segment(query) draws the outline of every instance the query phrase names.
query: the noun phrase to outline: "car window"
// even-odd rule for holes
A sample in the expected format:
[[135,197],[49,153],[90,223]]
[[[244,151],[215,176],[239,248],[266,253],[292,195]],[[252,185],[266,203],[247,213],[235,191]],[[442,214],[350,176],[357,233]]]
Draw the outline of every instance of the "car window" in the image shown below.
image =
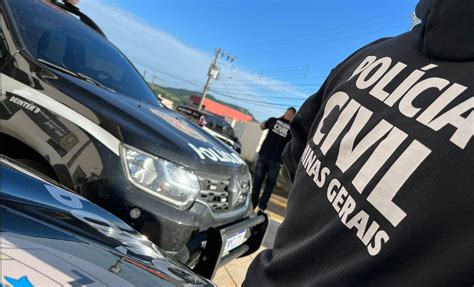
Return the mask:
[[230,124],[229,123],[225,121],[225,119],[216,116],[210,115],[206,115],[206,119],[208,123],[207,127],[218,133],[231,139],[235,138],[233,130]]
[[200,114],[195,111],[192,110],[184,107],[178,107],[176,110],[185,116],[190,119],[197,120],[199,119]]
[[216,123],[215,130],[221,134],[224,134],[224,124],[221,119],[216,119],[215,121]]
[[115,91],[128,96],[157,105],[160,105],[156,97],[136,70],[117,48],[101,35],[84,24],[80,20],[57,7],[47,1],[9,1],[14,20],[26,49],[33,57],[43,60],[76,73],[81,73],[95,80],[101,84]]
[[217,127],[217,131],[228,138],[233,139],[235,138],[232,127],[228,122],[223,119],[219,118],[218,120]]
[[216,124],[216,122],[214,118],[210,116],[207,116],[206,114],[206,127],[210,128],[211,129],[215,130]]
[[230,124],[226,124],[228,125],[224,126],[223,131],[225,136],[231,139],[235,139],[236,138],[232,127]]
[[181,113],[184,114],[190,114],[190,111],[187,109],[182,107],[178,107],[176,110]]

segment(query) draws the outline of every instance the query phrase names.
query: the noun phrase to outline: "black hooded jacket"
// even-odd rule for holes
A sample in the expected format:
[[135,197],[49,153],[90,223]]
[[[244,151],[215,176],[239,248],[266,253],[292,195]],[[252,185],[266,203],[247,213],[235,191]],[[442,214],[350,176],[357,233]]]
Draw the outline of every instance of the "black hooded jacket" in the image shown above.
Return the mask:
[[472,138],[474,129],[474,0],[423,0],[417,6],[416,13],[422,22],[409,32],[393,38],[380,40],[361,49],[335,68],[319,91],[305,102],[291,124],[292,140],[287,146],[283,156],[284,162],[294,180],[288,203],[287,215],[277,234],[273,249],[262,252],[250,266],[244,285],[249,286],[474,286],[474,145]]

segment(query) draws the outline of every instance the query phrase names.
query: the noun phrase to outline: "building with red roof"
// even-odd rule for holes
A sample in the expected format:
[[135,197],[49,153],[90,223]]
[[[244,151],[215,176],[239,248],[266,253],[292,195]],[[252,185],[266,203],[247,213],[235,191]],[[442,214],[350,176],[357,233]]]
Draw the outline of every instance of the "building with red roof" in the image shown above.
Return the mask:
[[[235,119],[236,121],[247,122],[252,121],[252,116],[246,114],[242,112],[228,106],[206,98],[203,104],[203,109],[211,113],[222,116],[226,118]],[[190,101],[192,105],[198,106],[200,101],[201,97],[196,95],[190,95]]]

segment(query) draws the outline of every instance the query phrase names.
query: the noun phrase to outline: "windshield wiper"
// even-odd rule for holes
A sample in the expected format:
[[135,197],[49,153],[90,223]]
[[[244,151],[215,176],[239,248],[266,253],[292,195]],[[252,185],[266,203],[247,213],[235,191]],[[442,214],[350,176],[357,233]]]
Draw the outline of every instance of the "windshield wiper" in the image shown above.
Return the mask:
[[115,90],[112,89],[102,84],[98,81],[84,74],[78,72],[76,75],[83,80],[96,85],[102,88],[106,89],[115,93]]
[[69,70],[60,66],[47,61],[43,59],[36,59],[43,64],[44,64],[50,67],[55,69],[77,77],[76,73]]
[[102,84],[96,80],[86,75],[79,72],[74,72],[67,69],[58,65],[52,63],[43,59],[37,59],[38,61],[47,66],[60,71],[66,73],[82,80],[100,87],[106,89],[115,93],[115,90],[112,89]]

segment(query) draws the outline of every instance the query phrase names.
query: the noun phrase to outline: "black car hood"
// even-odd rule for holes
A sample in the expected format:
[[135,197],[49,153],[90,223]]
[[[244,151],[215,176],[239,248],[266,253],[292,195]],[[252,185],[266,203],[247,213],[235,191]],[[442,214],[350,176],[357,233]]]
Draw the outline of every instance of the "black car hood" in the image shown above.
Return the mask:
[[247,166],[237,153],[217,139],[212,136],[184,117],[174,112],[162,107],[139,101],[133,98],[109,91],[63,73],[55,72],[60,78],[47,81],[52,85],[85,105],[95,113],[100,116],[102,121],[101,126],[116,134],[120,139],[124,143],[171,161],[199,171],[221,174],[236,170],[247,171]]
[[[196,275],[184,266],[168,258],[156,246],[119,219],[106,211],[77,195],[44,181],[26,169],[8,164],[8,160],[0,159],[0,175],[2,182],[0,193],[0,210],[1,214],[0,227],[2,245],[6,242],[18,249],[34,249],[34,246],[40,245],[47,249],[55,250],[71,258],[70,262],[79,261],[94,265],[97,269],[96,275],[108,270],[113,272],[118,276],[134,285],[138,282],[153,282],[159,286],[177,286],[210,285],[208,281]],[[65,266],[50,266],[50,263],[36,266],[36,269],[60,269]],[[15,252],[8,253],[5,245],[2,250],[2,256],[12,256]],[[117,268],[115,273],[112,269],[115,264]],[[90,273],[90,277],[100,277]],[[26,258],[13,258],[20,261]],[[56,253],[56,257],[62,257]],[[87,274],[81,270],[81,274]]]
[[452,61],[469,61],[474,60],[474,1],[470,0],[421,0],[417,6],[416,11],[417,17],[421,20],[421,24],[416,26],[412,32],[416,40],[417,45],[420,51],[427,56],[437,59]]

